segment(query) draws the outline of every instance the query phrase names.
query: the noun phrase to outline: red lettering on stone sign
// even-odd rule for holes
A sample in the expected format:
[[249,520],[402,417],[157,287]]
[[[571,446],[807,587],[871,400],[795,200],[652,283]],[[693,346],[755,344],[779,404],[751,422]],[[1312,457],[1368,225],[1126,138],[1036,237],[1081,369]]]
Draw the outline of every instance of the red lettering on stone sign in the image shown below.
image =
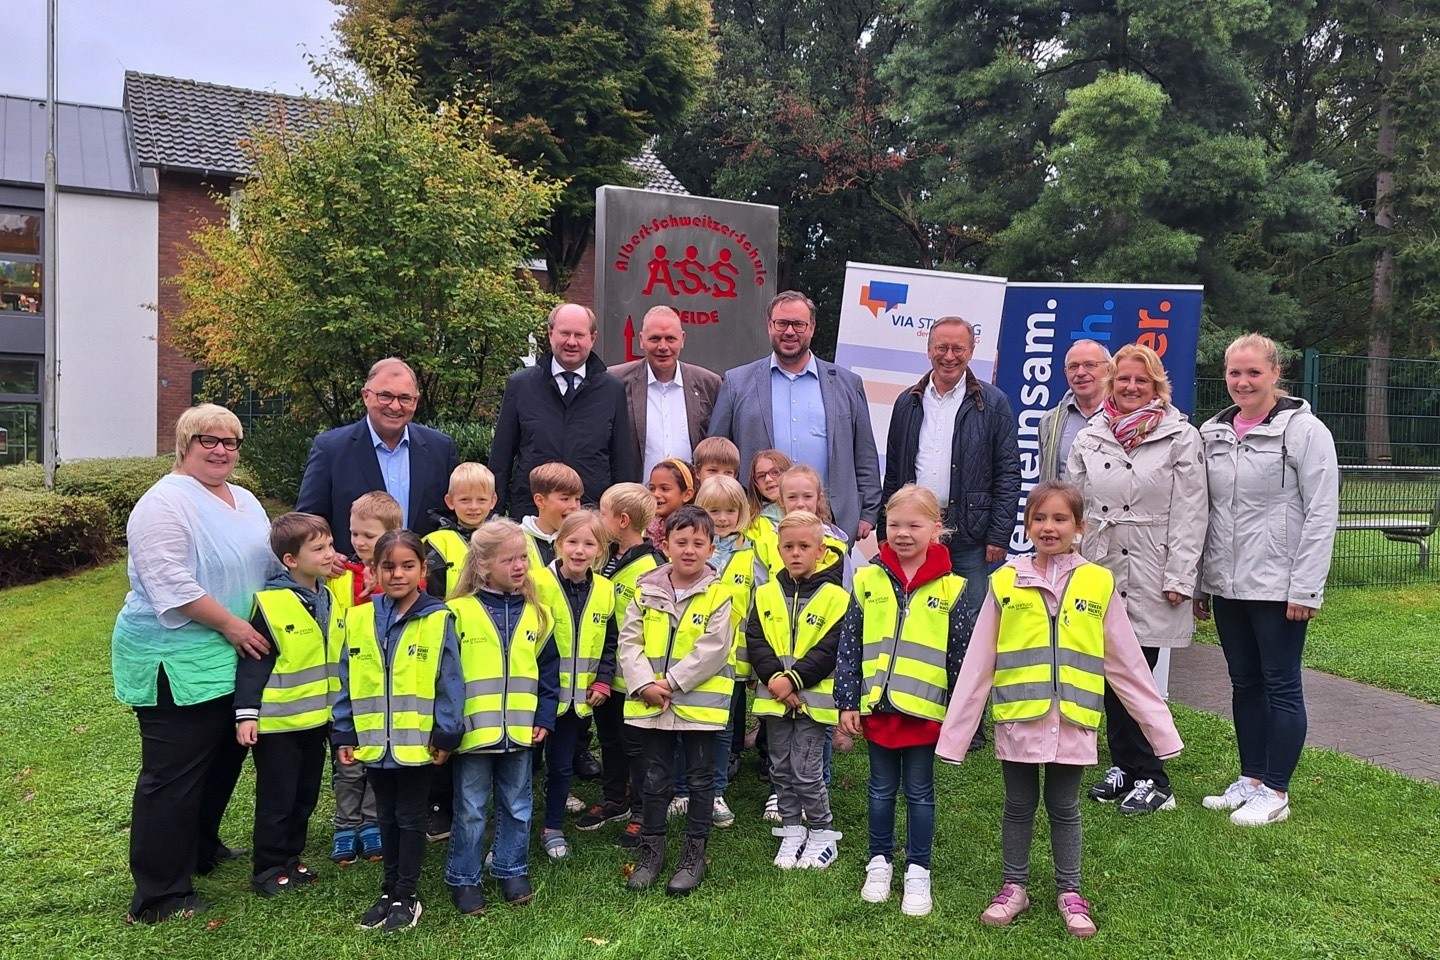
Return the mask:
[[[715,219],[708,214],[699,216],[672,214],[654,218],[637,227],[630,238],[618,248],[612,267],[618,272],[628,272],[629,261],[639,252],[642,241],[665,230],[680,228],[707,230],[732,241],[743,253],[754,272],[754,283],[762,287],[768,278],[768,270],[758,247],[742,232],[738,232],[729,224]],[[700,264],[693,256],[674,262],[681,279],[677,281],[672,274],[668,288],[672,293],[694,291],[693,295],[699,295],[704,285],[714,296],[726,298],[734,296],[734,281],[738,279],[739,271],[733,262],[734,255],[722,248],[719,261],[699,269]],[[654,260],[652,256],[650,282],[664,285],[665,281],[656,274]],[[704,279],[707,272],[710,280]]]
[[[667,248],[657,243],[647,264],[647,281],[642,291],[642,296],[651,296],[659,286],[671,296],[698,296],[706,293],[717,299],[732,299],[737,297],[736,287],[739,271],[733,262],[733,254],[727,247],[720,250],[715,261],[707,265],[698,259],[698,248],[693,245],[685,247],[685,257],[671,262]],[[625,270],[625,265],[617,263],[617,268]]]

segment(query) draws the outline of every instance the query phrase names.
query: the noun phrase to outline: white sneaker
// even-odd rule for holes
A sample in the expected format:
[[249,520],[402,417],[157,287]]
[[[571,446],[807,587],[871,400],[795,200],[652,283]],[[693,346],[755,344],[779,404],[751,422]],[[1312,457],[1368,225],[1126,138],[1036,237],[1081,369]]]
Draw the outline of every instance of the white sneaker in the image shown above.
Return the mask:
[[688,815],[688,806],[689,800],[688,796],[675,796],[669,804],[667,810],[667,818],[672,819],[684,817]]
[[723,829],[732,827],[735,821],[735,815],[722,796],[717,795],[714,800],[712,823],[714,827]]
[[838,856],[838,846],[836,842],[844,836],[839,831],[820,829],[810,829],[805,840],[803,852],[796,864],[797,869],[825,869],[833,863]]
[[806,830],[802,825],[772,827],[772,834],[781,838],[781,844],[773,862],[775,866],[787,870],[795,868],[804,849],[806,841]]
[[901,904],[902,913],[911,916],[925,916],[931,912],[933,905],[931,895],[931,871],[914,863],[907,866],[904,882],[904,891]]
[[581,799],[570,793],[566,799],[565,806],[566,812],[572,814],[583,813],[588,807]]
[[1249,778],[1242,776],[1227,787],[1222,794],[1203,797],[1202,806],[1207,809],[1216,810],[1236,810],[1243,806],[1257,791],[1258,785],[1251,782]]
[[762,820],[766,822],[781,823],[781,819],[778,807],[778,798],[776,794],[772,792],[768,796],[766,801]]
[[866,866],[866,878],[860,893],[862,900],[872,903],[882,903],[889,899],[893,877],[893,864],[882,855],[875,855]]
[[1284,799],[1266,785],[1261,784],[1244,804],[1230,815],[1230,819],[1233,824],[1244,826],[1262,826],[1287,820],[1289,814],[1288,795]]

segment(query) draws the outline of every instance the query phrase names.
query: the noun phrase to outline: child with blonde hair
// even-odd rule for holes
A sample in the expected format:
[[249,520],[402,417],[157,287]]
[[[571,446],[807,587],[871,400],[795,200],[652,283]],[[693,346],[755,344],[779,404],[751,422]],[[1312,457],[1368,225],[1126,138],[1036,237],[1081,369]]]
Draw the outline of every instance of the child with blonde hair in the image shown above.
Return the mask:
[[430,514],[438,528],[423,538],[428,547],[426,589],[433,596],[445,598],[458,578],[468,552],[470,535],[489,517],[497,502],[494,475],[485,465],[473,462],[462,462],[452,472],[444,502],[451,514],[431,509]]

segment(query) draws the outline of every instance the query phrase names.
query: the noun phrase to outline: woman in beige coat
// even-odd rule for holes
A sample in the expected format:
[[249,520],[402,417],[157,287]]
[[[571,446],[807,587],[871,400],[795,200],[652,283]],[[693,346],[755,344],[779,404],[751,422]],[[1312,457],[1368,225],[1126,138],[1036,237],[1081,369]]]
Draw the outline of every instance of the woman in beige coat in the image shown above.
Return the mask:
[[[1198,569],[1207,527],[1207,484],[1199,432],[1170,401],[1170,384],[1158,355],[1148,347],[1130,344],[1117,351],[1102,408],[1074,440],[1067,465],[1068,476],[1082,491],[1089,528],[1079,544],[1083,557],[1110,570],[1152,671],[1160,649],[1189,646],[1193,632],[1191,600],[1198,592]],[[1166,771],[1132,717],[1107,686],[1105,697],[1108,743],[1113,765],[1088,794],[1100,802],[1120,801],[1120,812],[1139,814],[1175,807],[1174,797]]]

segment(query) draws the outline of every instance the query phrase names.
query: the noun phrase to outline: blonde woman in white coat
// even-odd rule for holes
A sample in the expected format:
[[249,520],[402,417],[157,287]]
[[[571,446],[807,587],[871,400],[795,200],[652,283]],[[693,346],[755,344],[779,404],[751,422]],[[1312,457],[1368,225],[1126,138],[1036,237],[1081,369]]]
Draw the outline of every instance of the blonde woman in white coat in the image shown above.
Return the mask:
[[1235,403],[1200,427],[1210,492],[1210,515],[1197,616],[1213,614],[1233,687],[1233,707],[1241,776],[1220,794],[1204,798],[1205,808],[1232,810],[1231,821],[1239,825],[1258,826],[1284,821],[1290,815],[1288,788],[1307,733],[1307,717],[1303,698],[1301,660],[1308,622],[1321,607],[1338,518],[1339,470],[1332,436],[1304,401],[1289,397],[1277,387],[1281,374],[1277,344],[1253,333],[1233,341],[1225,355],[1226,386]]
[[[1158,355],[1149,347],[1130,344],[1116,352],[1101,409],[1074,439],[1067,464],[1067,475],[1082,491],[1089,528],[1078,545],[1082,556],[1110,570],[1152,672],[1161,649],[1189,646],[1193,635],[1192,598],[1198,595],[1198,569],[1207,526],[1207,486],[1199,433],[1172,403],[1170,383]],[[1105,693],[1107,739],[1113,765],[1088,793],[1095,800],[1118,803],[1123,814],[1142,814],[1175,808],[1175,801],[1168,775],[1135,721],[1107,685]]]

